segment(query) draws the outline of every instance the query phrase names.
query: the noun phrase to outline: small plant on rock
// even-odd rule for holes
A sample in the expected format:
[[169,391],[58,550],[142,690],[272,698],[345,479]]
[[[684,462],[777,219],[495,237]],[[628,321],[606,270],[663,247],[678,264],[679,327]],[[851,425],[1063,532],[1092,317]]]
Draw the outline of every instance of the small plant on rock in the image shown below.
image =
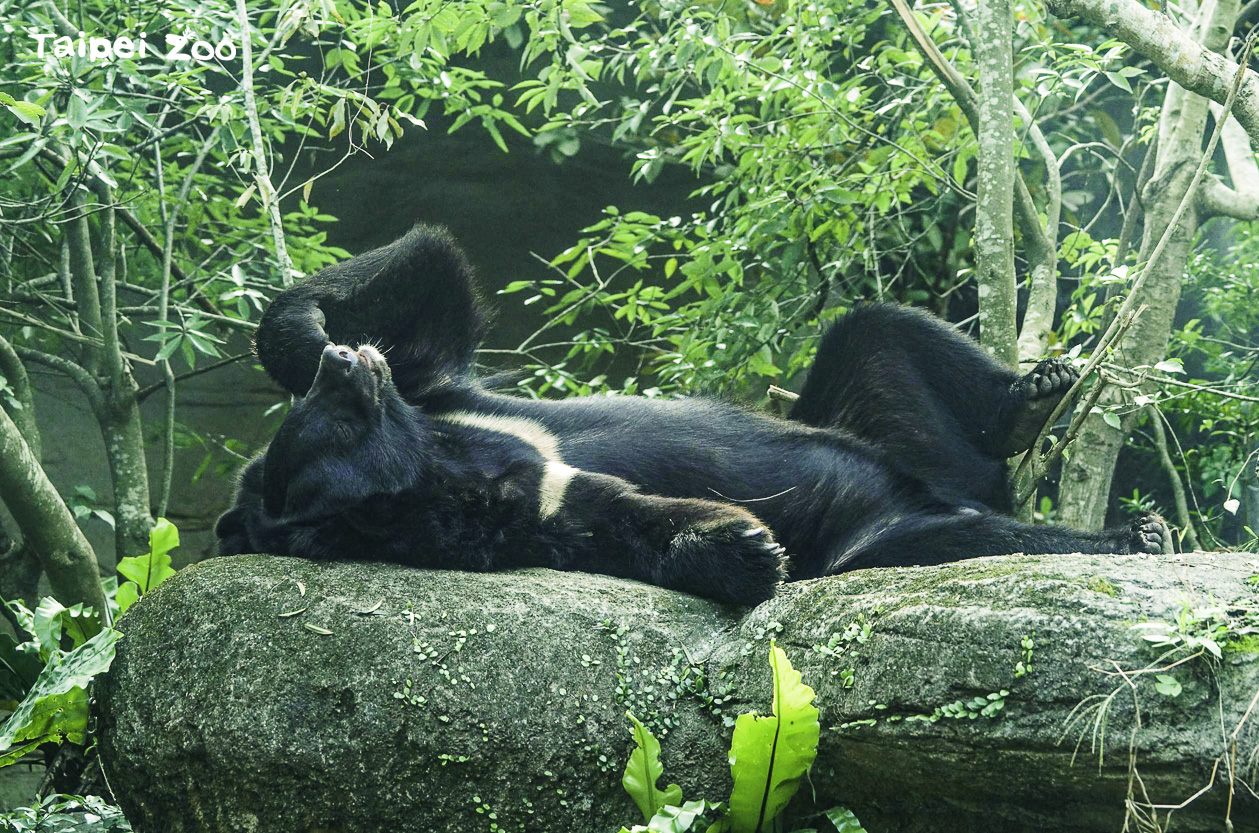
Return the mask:
[[[736,720],[729,755],[733,785],[728,801],[685,800],[679,785],[658,786],[665,773],[660,758],[660,743],[632,713],[627,713],[635,743],[621,782],[642,813],[646,824],[620,828],[620,833],[685,833],[702,830],[706,833],[771,833],[782,830],[782,813],[816,760],[820,735],[819,711],[814,704],[815,690],[804,684],[800,673],[793,668],[784,651],[771,641],[769,660],[773,677],[773,698],[770,715],[743,713]],[[865,833],[850,812],[839,808],[827,814],[837,830],[847,833]]]

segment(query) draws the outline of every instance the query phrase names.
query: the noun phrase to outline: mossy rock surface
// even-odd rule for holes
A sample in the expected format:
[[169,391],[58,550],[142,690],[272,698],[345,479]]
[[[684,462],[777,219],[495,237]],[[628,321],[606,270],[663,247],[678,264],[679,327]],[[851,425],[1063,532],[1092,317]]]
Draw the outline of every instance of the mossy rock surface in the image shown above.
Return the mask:
[[[139,833],[314,833],[318,831],[553,831],[607,833],[639,820],[619,781],[630,745],[624,714],[629,707],[662,736],[667,777],[692,797],[725,798],[730,716],[769,707],[768,643],[775,638],[818,693],[823,729],[820,758],[793,811],[801,826],[826,826],[808,815],[841,803],[853,809],[872,833],[1039,830],[1112,831],[1122,828],[1130,784],[1138,804],[1178,805],[1216,777],[1215,786],[1175,816],[1175,831],[1224,830],[1230,763],[1236,775],[1231,817],[1236,830],[1259,829],[1259,808],[1247,790],[1259,740],[1259,707],[1242,720],[1259,687],[1259,655],[1244,637],[1229,638],[1221,660],[1193,659],[1174,669],[1180,695],[1159,694],[1154,673],[1132,675],[1160,656],[1133,626],[1141,621],[1173,622],[1185,606],[1259,609],[1258,556],[1225,554],[1178,556],[1011,556],[931,568],[872,570],[787,586],[777,598],[749,612],[644,585],[591,575],[537,570],[495,574],[424,571],[367,563],[323,564],[266,555],[216,559],[187,568],[124,616],[117,661],[97,688],[102,760],[114,792]],[[1077,705],[1114,690],[1101,733]]]

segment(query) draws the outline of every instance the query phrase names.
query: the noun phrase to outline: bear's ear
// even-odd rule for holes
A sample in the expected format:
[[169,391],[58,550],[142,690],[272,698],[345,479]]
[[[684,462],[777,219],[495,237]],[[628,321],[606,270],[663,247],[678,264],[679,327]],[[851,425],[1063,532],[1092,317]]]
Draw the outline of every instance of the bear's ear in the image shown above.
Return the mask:
[[472,266],[451,235],[440,227],[419,225],[394,242],[330,267],[276,297],[263,316],[255,340],[257,356],[270,375],[293,395],[304,396],[314,378],[323,347],[330,343],[357,345],[371,342],[386,356],[398,391],[411,402],[422,398],[426,392],[467,374],[487,324],[473,282]]

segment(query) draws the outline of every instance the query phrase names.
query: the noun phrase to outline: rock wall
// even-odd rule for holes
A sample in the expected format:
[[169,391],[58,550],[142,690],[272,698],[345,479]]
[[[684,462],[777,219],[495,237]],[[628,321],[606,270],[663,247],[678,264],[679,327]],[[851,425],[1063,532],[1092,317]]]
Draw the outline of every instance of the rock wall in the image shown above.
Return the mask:
[[[1223,830],[1226,812],[1238,831],[1259,824],[1259,803],[1247,792],[1259,745],[1259,644],[1242,629],[1247,615],[1259,616],[1259,556],[1220,554],[1185,556],[1055,556],[990,558],[936,568],[872,570],[787,586],[779,597],[747,613],[630,581],[538,570],[496,575],[419,571],[377,564],[322,564],[263,555],[210,560],[183,571],[126,614],[115,667],[97,688],[102,757],[112,788],[139,833],[355,831],[560,831],[606,833],[639,819],[618,781],[630,746],[623,712],[630,708],[662,737],[667,779],[681,783],[688,798],[727,796],[729,719],[741,711],[769,709],[768,641],[775,638],[818,693],[823,729],[820,757],[791,815],[805,827],[819,823],[809,816],[840,803],[853,809],[871,833],[1040,830],[1115,831],[1123,826],[1126,802],[1137,812],[1180,803],[1214,784],[1175,816],[1175,831]],[[1146,620],[1179,636],[1170,683],[1153,672],[1161,653],[1134,625]],[[1210,630],[1183,617],[1190,608],[1232,624],[1215,634],[1222,656],[1183,643]]]

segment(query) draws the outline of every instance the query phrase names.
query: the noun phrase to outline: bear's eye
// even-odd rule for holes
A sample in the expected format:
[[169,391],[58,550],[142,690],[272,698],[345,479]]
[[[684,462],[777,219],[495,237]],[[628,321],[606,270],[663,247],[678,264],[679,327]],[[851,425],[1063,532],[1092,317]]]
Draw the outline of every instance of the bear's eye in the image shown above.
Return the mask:
[[348,416],[343,418],[339,418],[334,421],[334,431],[337,441],[343,443],[350,443],[356,439],[363,429],[361,420]]

